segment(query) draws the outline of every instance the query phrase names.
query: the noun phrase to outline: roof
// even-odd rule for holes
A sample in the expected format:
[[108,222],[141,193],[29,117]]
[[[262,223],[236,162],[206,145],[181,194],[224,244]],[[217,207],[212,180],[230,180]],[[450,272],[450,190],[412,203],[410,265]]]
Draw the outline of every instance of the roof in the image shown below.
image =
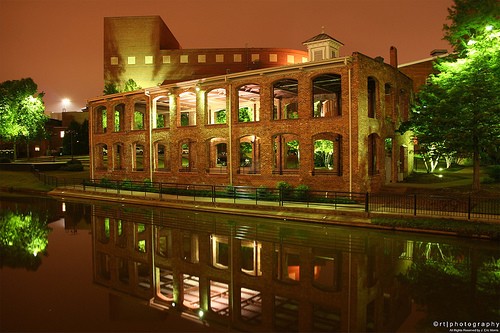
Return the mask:
[[328,40],[332,40],[339,44],[344,45],[343,43],[335,39],[327,34],[322,32],[322,33],[319,34],[303,42],[303,44],[319,41]]

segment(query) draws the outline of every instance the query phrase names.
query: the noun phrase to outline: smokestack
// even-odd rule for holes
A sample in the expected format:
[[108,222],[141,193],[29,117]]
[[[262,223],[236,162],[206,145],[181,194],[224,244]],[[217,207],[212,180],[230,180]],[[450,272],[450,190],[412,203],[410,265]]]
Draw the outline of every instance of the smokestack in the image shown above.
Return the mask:
[[393,46],[391,46],[390,49],[390,65],[396,68],[398,67],[397,50],[397,48]]

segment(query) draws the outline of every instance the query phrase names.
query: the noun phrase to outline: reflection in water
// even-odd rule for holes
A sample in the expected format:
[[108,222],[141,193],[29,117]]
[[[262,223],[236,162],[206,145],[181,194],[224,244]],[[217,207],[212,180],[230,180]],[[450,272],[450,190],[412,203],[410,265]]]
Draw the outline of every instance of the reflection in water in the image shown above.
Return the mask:
[[111,289],[146,300],[152,307],[180,313],[236,329],[250,331],[380,332],[397,330],[415,314],[412,298],[426,314],[423,324],[429,330],[432,320],[499,320],[499,250],[496,243],[462,242],[461,246],[458,239],[381,232],[253,218],[164,209],[144,209],[116,206],[94,206],[92,212],[94,281]]
[[41,259],[42,255],[46,255],[46,251],[50,229],[48,224],[51,213],[50,209],[32,212],[30,209],[30,201],[18,202],[18,199],[12,200],[5,198],[1,198],[0,223],[0,267],[23,267],[29,270],[37,270],[41,263]]

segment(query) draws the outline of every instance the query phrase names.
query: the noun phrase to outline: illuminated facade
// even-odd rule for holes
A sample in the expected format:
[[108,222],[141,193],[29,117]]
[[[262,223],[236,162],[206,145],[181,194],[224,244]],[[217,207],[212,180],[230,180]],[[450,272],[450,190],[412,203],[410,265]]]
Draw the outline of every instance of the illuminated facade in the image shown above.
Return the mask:
[[139,211],[118,206],[94,207],[92,217],[94,282],[124,295],[132,296],[153,307],[167,311],[178,312],[210,323],[245,331],[360,332],[395,332],[410,313],[411,303],[409,296],[394,277],[406,271],[412,261],[412,242],[381,237],[372,237],[360,230],[347,230],[330,227],[245,218],[233,216],[229,219],[223,215],[161,209]]
[[357,53],[349,56],[265,69],[254,70],[164,85],[126,93],[105,96],[89,100],[89,112],[91,159],[91,179],[125,179],[190,184],[241,185],[275,187],[277,182],[284,181],[294,186],[304,184],[312,189],[362,192],[379,190],[386,183],[401,181],[413,168],[411,137],[398,134],[396,130],[401,122],[407,119],[412,92],[412,81],[393,66]]
[[308,61],[308,51],[274,48],[223,48],[201,49],[184,49],[167,26],[159,16],[140,16],[136,17],[105,17],[104,22],[104,82],[122,85],[131,78],[141,87],[152,87],[163,84],[245,71],[300,63]]

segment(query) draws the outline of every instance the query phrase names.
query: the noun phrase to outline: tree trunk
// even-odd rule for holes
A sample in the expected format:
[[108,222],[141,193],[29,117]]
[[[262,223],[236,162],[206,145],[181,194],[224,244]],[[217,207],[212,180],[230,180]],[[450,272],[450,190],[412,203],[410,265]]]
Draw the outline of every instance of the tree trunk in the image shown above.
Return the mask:
[[472,190],[477,191],[481,190],[480,189],[480,155],[478,149],[474,149],[473,156],[473,175]]

